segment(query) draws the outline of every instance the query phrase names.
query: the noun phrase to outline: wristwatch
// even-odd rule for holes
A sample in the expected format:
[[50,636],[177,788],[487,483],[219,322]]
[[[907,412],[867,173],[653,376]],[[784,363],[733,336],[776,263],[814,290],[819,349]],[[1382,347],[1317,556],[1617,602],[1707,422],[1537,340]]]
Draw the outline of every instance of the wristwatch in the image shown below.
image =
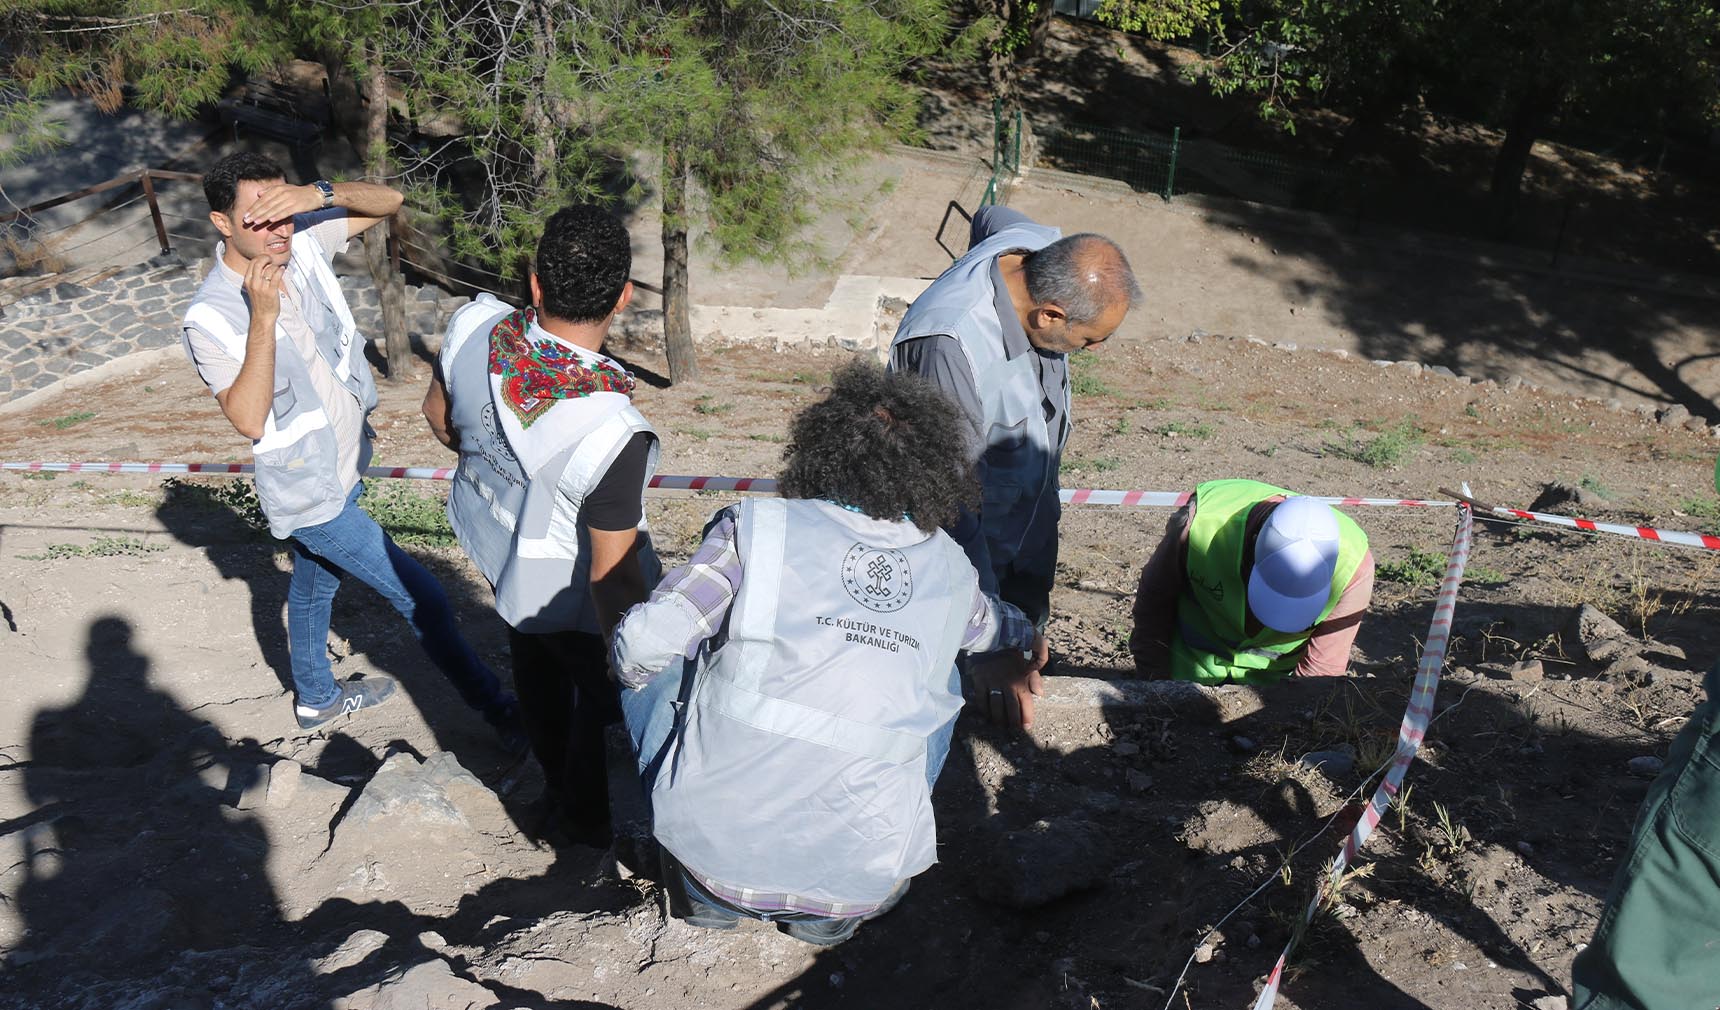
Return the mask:
[[326,180],[319,179],[312,182],[311,186],[318,190],[322,197],[322,204],[323,210],[332,207],[334,202],[334,191],[333,184]]

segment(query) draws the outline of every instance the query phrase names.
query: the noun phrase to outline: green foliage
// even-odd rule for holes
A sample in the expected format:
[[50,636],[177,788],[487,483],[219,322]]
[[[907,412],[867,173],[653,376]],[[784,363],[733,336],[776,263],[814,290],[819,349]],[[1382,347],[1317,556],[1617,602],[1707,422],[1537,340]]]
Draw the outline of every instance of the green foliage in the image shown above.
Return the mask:
[[1102,374],[1103,363],[1099,356],[1090,351],[1082,351],[1069,355],[1068,360],[1071,392],[1077,396],[1087,397],[1110,396],[1116,395],[1116,391],[1104,381]]
[[1102,0],[1094,14],[1099,21],[1125,31],[1139,33],[1154,39],[1174,39],[1192,36],[1220,23],[1223,5],[1221,0]]
[[75,425],[94,418],[97,414],[92,411],[77,411],[72,413],[51,419],[37,422],[41,426],[51,426],[55,429],[63,431]]
[[1616,492],[1606,486],[1597,478],[1590,474],[1585,472],[1579,480],[1579,487],[1592,493],[1603,499],[1610,500],[1616,497]]
[[168,476],[162,483],[165,501],[171,505],[207,511],[228,511],[251,529],[260,532],[267,530],[268,524],[252,481],[248,478],[219,479],[206,483]]
[[17,555],[22,560],[47,561],[84,557],[140,556],[165,551],[165,545],[150,543],[135,538],[103,536],[86,545],[59,543],[49,545],[43,554]]
[[1381,580],[1414,586],[1425,585],[1437,585],[1444,576],[1447,558],[1438,552],[1412,546],[1406,558],[1400,561],[1379,561],[1376,565],[1376,576]]
[[1162,436],[1185,436],[1200,439],[1207,439],[1213,437],[1217,430],[1215,425],[1205,422],[1188,422],[1173,421],[1146,430],[1152,434]]
[[282,27],[247,0],[0,0],[0,132],[8,141],[0,150],[0,165],[38,155],[63,141],[63,125],[45,117],[45,100],[65,89],[92,99],[103,111],[115,111],[126,101],[122,87],[130,86],[138,106],[188,119],[222,96],[234,69],[254,74],[290,56]]
[[1421,432],[1409,418],[1381,431],[1368,441],[1362,442],[1352,430],[1346,433],[1343,442],[1327,442],[1325,449],[1334,455],[1375,467],[1395,466],[1404,460],[1412,449],[1421,443]]
[[375,481],[366,485],[357,503],[399,544],[438,547],[451,546],[457,542],[447,517],[445,496],[419,490],[409,481]]
[[1121,466],[1121,460],[1116,457],[1085,457],[1077,455],[1064,455],[1060,462],[1059,471],[1065,473],[1083,471],[1089,471],[1101,473],[1116,470]]
[[727,402],[716,402],[713,394],[706,394],[698,397],[693,408],[696,413],[705,416],[716,416],[727,412],[733,409],[734,404]]

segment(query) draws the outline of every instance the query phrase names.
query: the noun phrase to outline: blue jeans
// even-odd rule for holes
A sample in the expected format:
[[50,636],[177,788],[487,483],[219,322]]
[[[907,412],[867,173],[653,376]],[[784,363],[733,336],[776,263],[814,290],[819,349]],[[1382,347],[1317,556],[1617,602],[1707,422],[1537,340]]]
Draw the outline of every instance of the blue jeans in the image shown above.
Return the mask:
[[363,484],[353,489],[342,512],[330,521],[294,531],[290,539],[294,562],[286,604],[291,669],[298,704],[314,707],[327,705],[340,695],[329,662],[327,643],[333,599],[343,579],[350,574],[378,592],[407,620],[430,659],[440,668],[471,708],[498,717],[505,700],[499,681],[460,635],[449,600],[434,576],[397,546],[357,502]]

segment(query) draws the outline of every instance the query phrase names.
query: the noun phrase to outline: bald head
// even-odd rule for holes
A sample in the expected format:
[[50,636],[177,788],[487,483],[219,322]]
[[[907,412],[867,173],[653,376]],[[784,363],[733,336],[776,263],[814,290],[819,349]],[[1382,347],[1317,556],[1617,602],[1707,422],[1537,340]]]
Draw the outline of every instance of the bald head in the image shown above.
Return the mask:
[[1142,292],[1122,250],[1113,241],[1093,233],[1070,235],[1025,256],[1021,273],[1031,306],[1022,306],[1030,341],[1042,349],[1064,353],[1101,343],[1119,327],[1129,309],[1140,303]]
[[1063,309],[1072,324],[1092,323],[1116,308],[1130,309],[1141,301],[1141,290],[1122,250],[1111,240],[1093,233],[1079,233],[1061,239],[1029,255],[1024,263],[1025,279],[1029,294],[1038,304],[1054,304]]

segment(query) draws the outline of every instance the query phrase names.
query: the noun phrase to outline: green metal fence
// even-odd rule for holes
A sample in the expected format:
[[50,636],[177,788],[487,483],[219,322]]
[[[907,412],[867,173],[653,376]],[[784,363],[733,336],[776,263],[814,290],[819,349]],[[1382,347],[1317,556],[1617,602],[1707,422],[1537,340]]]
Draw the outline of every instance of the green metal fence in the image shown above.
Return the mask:
[[[1402,175],[1378,168],[1344,168],[1188,137],[1178,128],[1166,133],[1051,120],[1035,124],[1036,166],[1113,179],[1168,200],[1182,194],[1198,194],[1317,212],[1344,220],[1353,230],[1375,225],[1498,242],[1546,252],[1549,266],[1560,267],[1573,257],[1649,270],[1660,266],[1695,273],[1720,271],[1720,243],[1714,242],[1712,221],[1720,219],[1720,204],[1695,195],[1678,199],[1625,192],[1558,192],[1525,188],[1507,228],[1503,226],[1484,186],[1471,179],[1429,173]],[[997,203],[1003,186],[1020,171],[1024,129],[1020,113],[1008,114],[995,102],[992,172],[980,205]]]
[[1002,180],[1020,173],[1021,164],[1023,123],[1023,115],[1019,109],[1007,114],[1000,101],[994,99],[993,110],[994,140],[991,176],[980,201],[981,207],[996,204]]
[[1276,204],[1335,210],[1346,210],[1361,194],[1360,180],[1347,173],[1259,152],[1238,149],[1208,141],[1189,141],[1177,127],[1168,135],[1077,124],[1056,125],[1038,133],[1040,144],[1039,163],[1072,173],[1117,179],[1139,191],[1155,193],[1167,201],[1180,193],[1205,193]]

